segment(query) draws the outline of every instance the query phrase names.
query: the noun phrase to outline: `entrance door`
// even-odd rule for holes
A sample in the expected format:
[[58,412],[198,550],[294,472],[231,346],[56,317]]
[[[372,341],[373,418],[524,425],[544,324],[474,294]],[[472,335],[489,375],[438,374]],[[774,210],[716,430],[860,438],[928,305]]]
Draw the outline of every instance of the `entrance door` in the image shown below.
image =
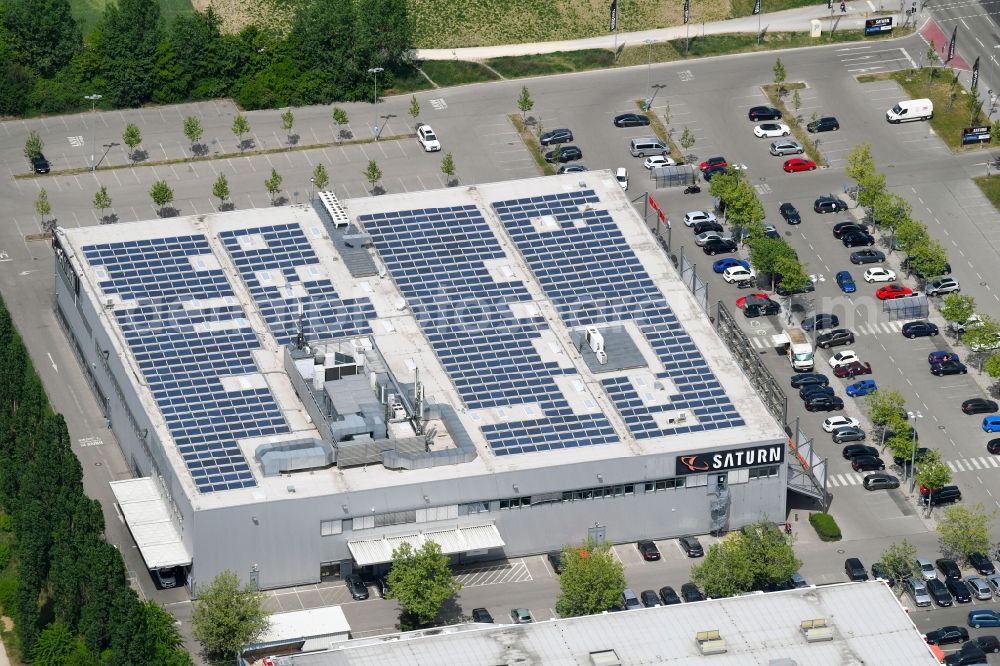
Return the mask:
[[595,525],[595,526],[588,528],[588,538],[594,541],[598,546],[604,543],[606,539],[606,528],[602,525]]

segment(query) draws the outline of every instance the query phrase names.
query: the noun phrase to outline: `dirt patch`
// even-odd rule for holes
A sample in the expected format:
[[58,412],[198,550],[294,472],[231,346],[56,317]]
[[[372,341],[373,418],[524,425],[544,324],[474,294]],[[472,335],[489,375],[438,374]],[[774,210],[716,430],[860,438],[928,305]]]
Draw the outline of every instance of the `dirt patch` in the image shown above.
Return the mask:
[[14,622],[10,617],[6,616],[0,616],[0,623],[2,623],[4,632],[10,632],[14,627]]
[[289,26],[294,15],[294,11],[297,5],[293,2],[272,2],[268,0],[191,0],[191,4],[196,11],[203,11],[211,6],[220,17],[223,32],[235,34],[248,25],[254,24],[263,28],[271,28],[283,30]]

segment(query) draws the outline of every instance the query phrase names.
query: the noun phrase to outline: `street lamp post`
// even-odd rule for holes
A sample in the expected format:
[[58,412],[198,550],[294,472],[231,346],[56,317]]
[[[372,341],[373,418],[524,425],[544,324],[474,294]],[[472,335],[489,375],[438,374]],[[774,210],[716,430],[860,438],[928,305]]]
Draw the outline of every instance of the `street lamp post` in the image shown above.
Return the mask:
[[647,112],[651,105],[652,98],[649,92],[650,90],[651,55],[651,45],[657,41],[653,39],[647,39],[643,41],[647,46],[647,78],[644,98],[646,101],[644,107]]
[[907,418],[913,420],[912,433],[911,456],[911,464],[909,469],[910,483],[910,494],[912,495],[915,485],[915,476],[914,472],[915,464],[915,457],[917,446],[917,440],[916,421],[923,416],[919,411],[915,412],[907,412]]
[[659,83],[651,86],[653,93],[649,99],[646,105],[647,112],[652,106],[653,101],[657,95],[660,89],[667,87],[666,84]]
[[310,191],[310,198],[309,196],[310,204],[313,200],[313,194],[315,186],[315,177],[310,177],[310,184],[311,182]]
[[377,109],[378,98],[377,91],[377,77],[378,73],[383,72],[385,68],[379,67],[368,68],[368,72],[374,74],[374,96],[375,118],[375,123],[373,132],[375,141],[378,141],[379,135],[380,134],[379,119]]
[[[91,168],[92,172],[96,170],[96,122],[94,122],[92,117],[92,143]],[[96,102],[102,98],[102,95],[94,93],[90,95],[85,96],[85,99],[92,102],[92,116],[96,114]]]

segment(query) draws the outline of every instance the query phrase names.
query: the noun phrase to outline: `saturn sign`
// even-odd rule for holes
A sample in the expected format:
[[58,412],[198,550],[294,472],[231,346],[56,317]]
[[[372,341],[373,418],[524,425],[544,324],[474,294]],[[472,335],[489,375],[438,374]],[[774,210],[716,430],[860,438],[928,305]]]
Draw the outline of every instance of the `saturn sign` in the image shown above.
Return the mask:
[[676,464],[676,475],[683,475],[721,471],[732,469],[779,463],[783,462],[785,443],[780,443],[771,445],[750,447],[739,449],[678,456]]

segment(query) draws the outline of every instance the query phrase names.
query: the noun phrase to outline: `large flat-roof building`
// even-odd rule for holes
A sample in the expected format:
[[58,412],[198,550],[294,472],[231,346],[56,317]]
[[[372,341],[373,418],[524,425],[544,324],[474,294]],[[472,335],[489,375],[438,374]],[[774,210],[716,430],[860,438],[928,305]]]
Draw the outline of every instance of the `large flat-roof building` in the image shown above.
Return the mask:
[[587,173],[340,201],[325,192],[318,207],[292,206],[55,231],[57,309],[137,481],[112,484],[149,568],[184,565],[197,583],[230,568],[266,588],[311,582],[356,567],[385,567],[396,544],[434,540],[459,560],[544,552],[591,536],[616,542],[726,530],[785,511],[787,437],[763,405],[610,172]]

